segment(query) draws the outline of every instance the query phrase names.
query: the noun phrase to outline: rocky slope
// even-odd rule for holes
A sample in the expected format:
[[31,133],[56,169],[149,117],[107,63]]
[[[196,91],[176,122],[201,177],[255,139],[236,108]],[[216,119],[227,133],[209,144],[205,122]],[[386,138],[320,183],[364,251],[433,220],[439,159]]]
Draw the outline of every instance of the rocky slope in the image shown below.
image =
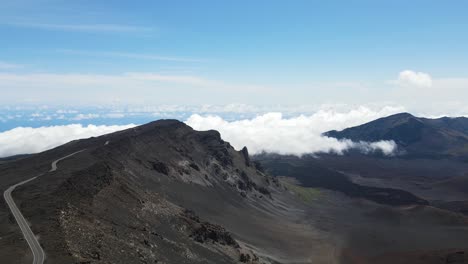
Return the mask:
[[[236,151],[214,131],[197,132],[177,120],[164,120],[97,138],[72,142],[63,146],[21,161],[24,166],[27,162],[44,164],[53,157],[61,157],[81,148],[86,150],[61,163],[57,172],[45,174],[30,184],[20,187],[14,194],[25,217],[32,222],[32,230],[40,236],[41,242],[47,254],[47,263],[239,263],[272,263],[282,256],[274,256],[274,251],[257,249],[269,244],[273,246],[269,238],[280,238],[282,234],[263,234],[255,230],[262,226],[264,231],[292,224],[296,216],[287,217],[288,213],[279,199],[285,191],[276,179],[261,172],[250,160],[247,149]],[[285,222],[279,225],[268,219],[282,214]],[[291,234],[291,239],[304,234]],[[14,170],[14,164],[4,170]],[[241,221],[253,221],[250,226]],[[290,253],[285,245],[285,256]],[[265,221],[257,223],[253,219]]]
[[[14,191],[13,197],[37,236],[47,255],[47,264],[62,263],[314,263],[370,263],[390,252],[395,256],[407,256],[412,250],[426,254],[429,250],[443,249],[440,254],[459,257],[468,247],[468,220],[465,216],[418,203],[405,202],[403,207],[371,202],[363,197],[352,197],[322,188],[314,189],[296,186],[265,174],[260,166],[249,157],[247,149],[237,151],[224,141],[216,131],[195,131],[181,122],[173,120],[162,120],[142,126],[96,138],[74,141],[54,149],[0,165],[0,189],[4,190],[13,184],[49,170],[52,161],[80,150],[85,150],[60,162],[57,171],[45,174]],[[31,257],[29,249],[5,204],[0,201],[0,259],[6,263],[31,263]]]

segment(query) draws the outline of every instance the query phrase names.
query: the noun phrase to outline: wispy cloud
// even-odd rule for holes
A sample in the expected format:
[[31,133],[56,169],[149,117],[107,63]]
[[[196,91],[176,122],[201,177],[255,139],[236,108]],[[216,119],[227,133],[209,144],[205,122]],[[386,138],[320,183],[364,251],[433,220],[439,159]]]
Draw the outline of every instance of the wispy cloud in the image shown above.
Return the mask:
[[54,87],[54,85],[71,85],[76,87],[83,85],[104,85],[118,87],[132,87],[132,84],[151,84],[155,82],[182,84],[186,84],[196,86],[202,86],[211,87],[222,83],[219,81],[212,80],[197,76],[181,75],[165,75],[156,73],[136,72],[131,72],[115,75],[89,74],[63,74],[41,73],[20,74],[12,73],[0,73],[0,87],[7,84],[13,86],[16,84],[24,84],[25,86],[37,86],[41,85]]
[[44,30],[65,31],[81,32],[100,33],[148,33],[153,31],[153,28],[146,27],[125,25],[115,24],[62,24],[40,23],[7,23],[6,25],[18,27],[28,28],[32,28]]
[[0,62],[0,69],[3,70],[16,69],[21,68],[24,66],[22,65],[9,63],[1,61]]
[[188,84],[196,86],[210,86],[215,85],[219,82],[212,80],[210,80],[203,78],[195,76],[175,75],[164,75],[156,73],[126,73],[125,75],[130,78],[136,80],[147,81],[170,82],[184,84]]
[[183,62],[201,62],[206,60],[194,58],[188,58],[169,56],[164,56],[149,54],[130,53],[126,52],[109,52],[101,51],[103,52],[83,51],[79,50],[59,49],[58,52],[66,54],[78,55],[82,56],[105,57],[112,57],[133,59],[150,60],[166,61]]
[[0,73],[0,88],[9,86],[14,87],[23,87],[27,88],[36,87],[61,87],[65,86],[72,87],[89,87],[93,85],[100,85],[103,87],[123,87],[127,88],[132,87],[148,85],[152,85],[155,83],[168,83],[179,84],[216,89],[233,90],[233,91],[248,90],[252,91],[264,89],[264,86],[229,84],[220,80],[207,79],[203,77],[187,75],[168,75],[156,73],[138,72],[130,72],[122,74],[112,75],[88,74],[63,74],[41,73],[20,74],[12,73]]
[[237,96],[251,97],[266,93],[269,87],[238,83],[229,83],[224,81],[211,79],[199,76],[189,75],[175,75],[141,72],[114,74],[86,74],[76,73],[68,74],[46,73],[12,73],[0,72],[0,90],[6,89],[0,98],[0,102],[22,101],[36,101],[46,100],[53,101],[64,100],[69,101],[74,94],[73,100],[86,101],[96,103],[109,102],[114,100],[127,102],[146,101],[163,101],[181,99],[180,93],[191,96],[183,96],[185,102],[198,102],[208,97],[219,102],[219,98],[214,98],[212,94],[225,94],[230,98]]

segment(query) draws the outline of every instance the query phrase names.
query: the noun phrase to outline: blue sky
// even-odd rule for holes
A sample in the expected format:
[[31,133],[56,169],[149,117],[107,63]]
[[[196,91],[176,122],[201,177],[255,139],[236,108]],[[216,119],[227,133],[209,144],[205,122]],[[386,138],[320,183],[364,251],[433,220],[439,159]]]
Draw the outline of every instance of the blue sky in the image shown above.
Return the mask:
[[[0,13],[0,87],[3,95],[0,102],[4,104],[70,104],[94,106],[105,104],[176,104],[187,105],[245,103],[250,105],[303,104],[362,104],[391,102],[419,111],[429,110],[434,103],[441,105],[464,105],[459,93],[468,90],[468,22],[466,1],[343,1],[111,1],[78,1],[19,0],[3,3]],[[416,80],[419,72],[428,75],[432,85],[422,87],[411,79],[402,85],[399,74],[406,70],[412,71]],[[414,96],[424,95],[416,104]]]
[[[1,2],[0,14],[0,156],[41,151],[64,143],[72,139],[93,136],[162,118],[177,118],[198,129],[219,129],[225,138],[239,148],[246,145],[255,151],[268,150],[284,153],[296,153],[320,151],[340,151],[347,148],[347,143],[331,141],[320,134],[328,129],[340,129],[399,112],[406,111],[422,116],[468,116],[468,1],[251,1],[166,1],[16,0]],[[273,145],[279,149],[267,149],[270,139],[280,140]],[[246,124],[257,133],[251,135],[243,132]],[[300,143],[285,144],[296,138]],[[383,144],[388,151],[393,146]],[[366,149],[377,147],[370,143]]]
[[[1,51],[2,60],[32,66],[30,70],[62,72],[118,73],[125,71],[145,71],[165,69],[186,68],[208,76],[212,75],[232,79],[242,76],[244,80],[264,80],[278,73],[305,80],[334,80],[338,78],[355,79],[366,77],[383,78],[400,70],[404,67],[441,75],[461,74],[467,71],[467,65],[462,62],[468,58],[467,46],[468,42],[466,11],[468,7],[465,1],[452,1],[448,4],[440,1],[343,1],[222,1],[113,1],[111,5],[108,1],[28,1],[21,0],[2,3],[0,31],[4,38]],[[126,57],[98,56],[105,52],[144,54],[155,56],[193,60],[193,62],[183,61],[132,59]]]

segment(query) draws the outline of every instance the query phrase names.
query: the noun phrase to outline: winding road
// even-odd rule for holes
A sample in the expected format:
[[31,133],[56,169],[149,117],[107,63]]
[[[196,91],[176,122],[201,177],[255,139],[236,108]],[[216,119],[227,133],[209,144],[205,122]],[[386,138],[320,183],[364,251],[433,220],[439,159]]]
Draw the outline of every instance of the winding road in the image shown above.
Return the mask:
[[[9,187],[4,193],[4,197],[21,230],[23,235],[32,251],[33,257],[33,264],[43,264],[45,259],[45,253],[37,239],[32,231],[29,226],[26,220],[16,205],[11,195],[15,188],[19,186],[27,183],[34,180],[40,176],[44,175],[44,173],[26,180]],[[57,163],[78,153],[85,150],[81,150],[56,160],[51,164],[51,168],[49,172],[57,171]]]

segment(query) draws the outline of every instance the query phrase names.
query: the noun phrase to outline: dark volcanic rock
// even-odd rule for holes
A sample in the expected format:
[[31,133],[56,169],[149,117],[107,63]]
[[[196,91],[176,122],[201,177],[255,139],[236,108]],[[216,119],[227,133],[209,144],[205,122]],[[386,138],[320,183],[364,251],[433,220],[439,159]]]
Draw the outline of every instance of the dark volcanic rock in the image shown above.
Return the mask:
[[169,173],[169,169],[167,165],[162,162],[157,161],[153,161],[152,164],[152,168],[156,171],[163,174],[168,175]]
[[342,192],[350,197],[363,198],[383,204],[394,205],[408,205],[412,204],[429,205],[428,201],[420,198],[407,191],[397,189],[366,186],[354,183],[345,175],[337,171],[332,170],[320,165],[320,161],[312,157],[305,157],[301,158],[292,156],[284,157],[279,156],[275,157],[269,156],[258,156],[257,159],[262,160],[264,165],[272,175],[281,176],[287,176],[295,178],[305,187],[319,187]]
[[190,163],[189,166],[194,169],[198,171],[200,171],[200,169],[198,165],[194,163]]
[[243,147],[241,151],[242,154],[245,160],[245,162],[246,166],[250,166],[250,159],[247,147]]
[[466,262],[464,261],[468,261],[468,257],[466,256],[464,251],[459,251],[457,252],[448,254],[446,258],[446,263],[449,264],[457,264],[455,263],[462,264]]
[[266,195],[271,195],[271,193],[268,189],[264,187],[260,187],[259,189],[258,187],[258,191],[263,194]]
[[232,246],[239,247],[238,243],[234,239],[231,234],[222,227],[218,225],[211,224],[207,222],[203,222],[196,228],[192,234],[193,239],[198,242],[203,243],[209,241],[222,244],[223,245],[227,245]]
[[59,190],[64,192],[69,195],[78,195],[84,198],[88,198],[90,199],[100,191],[107,186],[110,185],[113,179],[112,171],[109,165],[102,162],[101,163],[97,163],[88,168],[84,170],[73,173],[72,177],[68,178],[64,183]]
[[185,210],[182,215],[182,216],[186,218],[186,221],[189,226],[189,228],[193,230],[190,236],[196,241],[200,243],[204,243],[208,242],[217,243],[234,247],[239,249],[239,245],[232,236],[233,235],[220,225],[213,224],[205,221],[203,223],[200,219],[192,210]]
[[468,118],[447,118],[447,117],[436,119],[419,118],[407,113],[402,113],[382,118],[359,126],[345,129],[341,131],[334,130],[324,133],[325,136],[332,137],[339,139],[350,139],[354,141],[366,141],[371,142],[383,140],[393,140],[401,148],[400,152],[409,157],[428,157],[435,158],[452,157],[468,160]]
[[[54,160],[79,150],[87,149],[75,156],[60,163],[58,171],[44,175],[23,191],[25,195],[34,194],[26,204],[25,215],[34,222],[35,233],[41,234],[41,242],[47,253],[47,261],[53,263],[237,263],[242,247],[224,226],[203,217],[203,221],[193,212],[186,211],[181,208],[193,208],[202,216],[214,217],[230,203],[237,208],[249,208],[250,199],[240,199],[240,194],[257,200],[257,187],[269,188],[269,177],[247,165],[245,152],[237,151],[228,143],[222,140],[217,131],[196,131],[181,122],[173,120],[162,120],[138,127],[92,139],[76,141],[50,151],[53,155],[48,159],[47,166]],[[216,214],[209,212],[215,208]]]

